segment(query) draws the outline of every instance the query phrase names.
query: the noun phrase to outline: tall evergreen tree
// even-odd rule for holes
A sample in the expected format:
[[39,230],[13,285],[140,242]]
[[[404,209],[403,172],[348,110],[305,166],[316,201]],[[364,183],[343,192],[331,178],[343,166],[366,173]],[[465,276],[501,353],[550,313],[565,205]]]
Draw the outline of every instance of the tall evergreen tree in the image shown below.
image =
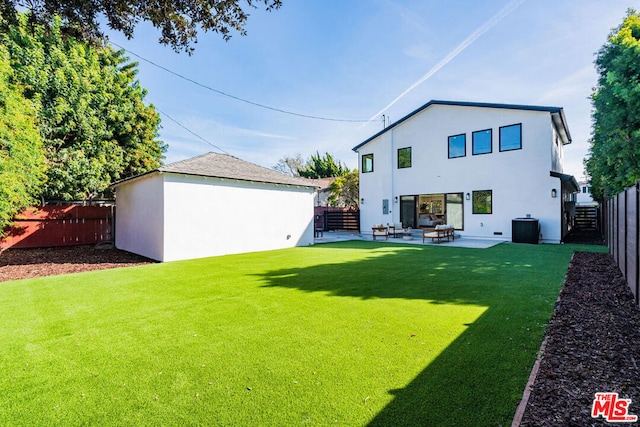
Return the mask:
[[621,25],[612,32],[607,41],[598,52],[595,63],[599,76],[597,86],[592,96],[593,110],[592,116],[593,122],[590,156],[585,162],[587,171],[591,178],[592,193],[595,199],[600,200],[614,195],[640,178],[640,14],[630,8]]
[[43,138],[48,167],[46,184],[42,192],[46,198],[64,200],[93,198],[103,193],[110,183],[121,178],[144,172],[159,166],[166,148],[157,138],[160,119],[154,107],[143,103],[146,92],[135,79],[137,64],[128,62],[122,51],[115,51],[106,45],[92,46],[61,33],[62,23],[58,17],[49,25],[31,25],[27,15],[23,14],[15,24],[0,39],[9,51],[16,80],[25,87],[25,96],[39,106],[39,128]]
[[13,71],[10,66],[9,56],[5,47],[0,45],[0,236],[18,212],[30,205],[40,193],[44,178],[45,161],[42,140],[36,124],[36,109],[33,104],[22,95],[22,88],[13,83]]
[[332,155],[327,152],[322,156],[317,151],[316,154],[311,156],[303,168],[298,169],[299,176],[307,178],[317,178],[336,177],[343,176],[349,173],[349,169],[339,161],[335,160]]

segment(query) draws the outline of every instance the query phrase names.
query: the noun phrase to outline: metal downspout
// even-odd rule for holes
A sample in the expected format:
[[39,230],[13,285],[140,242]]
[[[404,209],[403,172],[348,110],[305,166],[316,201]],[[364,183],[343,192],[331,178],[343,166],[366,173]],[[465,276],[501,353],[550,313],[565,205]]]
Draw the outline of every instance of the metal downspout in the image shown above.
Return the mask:
[[391,145],[390,143],[391,149],[390,157],[391,167],[391,177],[390,181],[391,189],[390,193],[391,195],[389,203],[392,207],[390,210],[392,216],[391,219],[392,225],[399,221],[395,221],[394,216],[395,218],[394,210],[395,212],[394,195],[394,176],[395,174],[393,165],[394,165],[393,159],[394,151],[394,130],[392,127],[391,132]]

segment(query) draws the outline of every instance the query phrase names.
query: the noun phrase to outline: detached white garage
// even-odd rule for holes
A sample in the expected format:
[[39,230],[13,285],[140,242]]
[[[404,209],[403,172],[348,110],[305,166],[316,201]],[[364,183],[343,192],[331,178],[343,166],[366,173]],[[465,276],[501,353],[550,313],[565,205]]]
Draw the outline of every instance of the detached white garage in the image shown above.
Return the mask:
[[314,243],[314,185],[309,180],[288,176],[225,154],[210,153],[163,166],[151,172],[114,183],[116,194],[115,244],[117,248],[145,256],[160,261],[170,261],[310,245]]

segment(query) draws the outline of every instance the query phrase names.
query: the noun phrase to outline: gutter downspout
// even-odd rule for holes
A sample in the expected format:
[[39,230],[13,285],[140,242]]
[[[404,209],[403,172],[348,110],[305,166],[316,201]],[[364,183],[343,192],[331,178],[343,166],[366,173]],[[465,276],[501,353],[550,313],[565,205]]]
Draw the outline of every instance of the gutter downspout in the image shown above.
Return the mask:
[[[390,201],[389,202],[390,206],[394,206],[394,173],[395,175],[393,164],[394,164],[393,160],[394,148],[394,130],[392,127],[391,132],[391,153],[390,159],[391,165],[391,177],[390,181],[391,189],[390,193],[391,193]],[[390,208],[392,224],[399,222],[394,220],[395,215],[393,212],[395,209],[395,207]]]

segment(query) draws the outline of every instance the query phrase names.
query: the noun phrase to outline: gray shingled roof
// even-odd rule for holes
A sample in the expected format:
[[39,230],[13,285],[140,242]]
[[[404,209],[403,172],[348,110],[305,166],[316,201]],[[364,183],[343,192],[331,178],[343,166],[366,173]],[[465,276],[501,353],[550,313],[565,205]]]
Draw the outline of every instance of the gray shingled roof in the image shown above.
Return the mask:
[[[317,186],[313,181],[302,178],[292,177],[273,170],[244,161],[229,155],[210,152],[209,153],[162,166],[151,172],[161,172],[231,179],[246,181],[313,187]],[[114,184],[116,185],[129,179]]]

